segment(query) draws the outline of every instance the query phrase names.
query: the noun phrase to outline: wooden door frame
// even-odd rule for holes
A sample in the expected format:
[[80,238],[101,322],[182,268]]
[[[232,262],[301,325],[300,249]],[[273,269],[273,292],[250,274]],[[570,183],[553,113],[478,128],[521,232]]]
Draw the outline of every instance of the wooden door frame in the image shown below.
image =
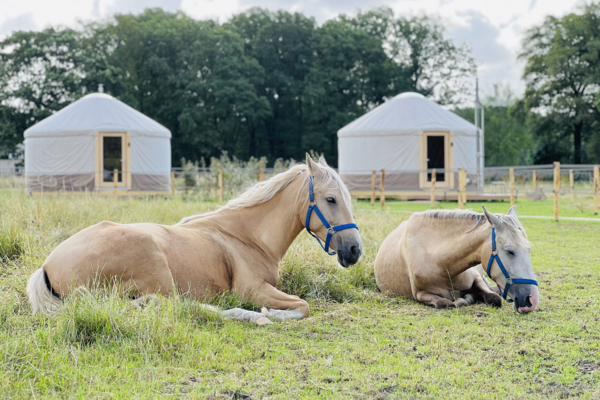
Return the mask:
[[[453,154],[453,138],[450,132],[444,131],[437,132],[427,131],[423,131],[420,137],[420,147],[419,151],[420,165],[420,170],[423,171],[427,170],[427,137],[432,136],[442,136],[445,138],[444,145],[445,155],[444,153],[445,169],[448,170],[452,170],[454,165]],[[436,188],[454,188],[454,173],[451,171],[444,173],[444,182],[436,181]],[[431,188],[431,182],[427,180],[427,173],[422,171],[419,175],[419,180],[420,188],[424,189],[427,188]]]
[[95,139],[95,189],[99,190],[102,188],[114,188],[114,182],[103,182],[103,137],[122,137],[122,154],[125,161],[122,165],[122,182],[117,182],[117,187],[131,190],[131,138],[128,132],[97,132]]

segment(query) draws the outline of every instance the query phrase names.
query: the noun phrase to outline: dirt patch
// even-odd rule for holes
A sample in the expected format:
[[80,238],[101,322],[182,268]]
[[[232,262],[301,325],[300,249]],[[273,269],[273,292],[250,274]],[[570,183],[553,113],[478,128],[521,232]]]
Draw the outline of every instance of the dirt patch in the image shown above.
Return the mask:
[[578,362],[579,367],[582,374],[587,374],[600,373],[600,364],[597,363],[592,361],[586,361],[582,360]]

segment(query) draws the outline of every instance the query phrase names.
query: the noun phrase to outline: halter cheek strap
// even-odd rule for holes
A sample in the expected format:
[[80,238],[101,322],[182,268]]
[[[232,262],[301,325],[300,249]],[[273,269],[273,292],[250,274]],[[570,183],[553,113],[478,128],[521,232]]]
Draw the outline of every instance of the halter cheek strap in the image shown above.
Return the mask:
[[538,282],[536,280],[517,278],[511,278],[503,264],[497,252],[496,247],[496,240],[495,229],[493,226],[492,231],[492,252],[488,262],[487,271],[488,276],[495,282],[494,278],[490,274],[492,265],[494,260],[495,260],[506,279],[506,284],[503,291],[498,284],[498,288],[503,299],[509,303],[513,303],[513,299],[507,299],[508,292],[512,284],[517,284],[521,283],[526,284],[532,284],[538,286]]
[[[337,252],[329,250],[330,243],[334,233],[347,229],[354,228],[358,230],[358,226],[354,223],[352,223],[335,226],[330,225],[319,209],[314,199],[313,180],[312,174],[309,178],[309,204],[307,212],[305,226],[308,233],[316,239],[323,249],[326,252],[330,255],[335,255]],[[310,219],[313,211],[314,211],[327,230],[327,236],[324,244],[319,237],[310,230]]]

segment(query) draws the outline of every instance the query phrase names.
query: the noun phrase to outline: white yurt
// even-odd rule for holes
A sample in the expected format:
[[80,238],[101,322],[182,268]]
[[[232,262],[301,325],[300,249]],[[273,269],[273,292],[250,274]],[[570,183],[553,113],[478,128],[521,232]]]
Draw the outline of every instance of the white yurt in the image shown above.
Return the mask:
[[170,142],[171,134],[168,129],[124,103],[105,93],[92,93],[78,100],[51,116],[41,121],[25,131],[25,162],[26,190],[30,192],[57,191],[114,190],[113,171],[117,170],[117,189],[125,191],[166,191],[170,189],[171,153]]
[[431,174],[425,170],[436,169],[436,188],[454,189],[458,186],[457,169],[463,166],[467,172],[468,190],[476,190],[477,158],[477,130],[476,126],[421,95],[416,93],[403,93],[377,107],[338,131],[339,173],[350,191],[371,190],[372,171],[380,171],[385,168],[385,191],[421,191],[431,187]]

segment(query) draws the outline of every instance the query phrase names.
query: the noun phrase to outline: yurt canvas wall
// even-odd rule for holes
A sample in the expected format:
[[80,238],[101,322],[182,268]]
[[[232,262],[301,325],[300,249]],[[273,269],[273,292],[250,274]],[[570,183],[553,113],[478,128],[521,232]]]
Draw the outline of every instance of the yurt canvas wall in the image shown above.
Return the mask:
[[96,190],[114,190],[113,171],[117,169],[117,186],[119,190],[144,191],[166,191],[170,189],[171,152],[170,147],[171,131],[111,96],[101,93],[86,96],[30,128],[25,133],[25,159],[26,191],[34,192],[64,190],[71,191]]
[[468,190],[476,190],[477,156],[477,131],[474,125],[435,103],[416,93],[404,93],[386,102],[338,131],[339,173],[349,189],[353,191],[371,190],[372,171],[386,170],[385,185],[386,190],[413,191],[420,191],[431,187],[431,173],[426,173],[428,169],[436,168],[436,188],[456,189],[458,185],[458,167],[466,168],[469,183]]

